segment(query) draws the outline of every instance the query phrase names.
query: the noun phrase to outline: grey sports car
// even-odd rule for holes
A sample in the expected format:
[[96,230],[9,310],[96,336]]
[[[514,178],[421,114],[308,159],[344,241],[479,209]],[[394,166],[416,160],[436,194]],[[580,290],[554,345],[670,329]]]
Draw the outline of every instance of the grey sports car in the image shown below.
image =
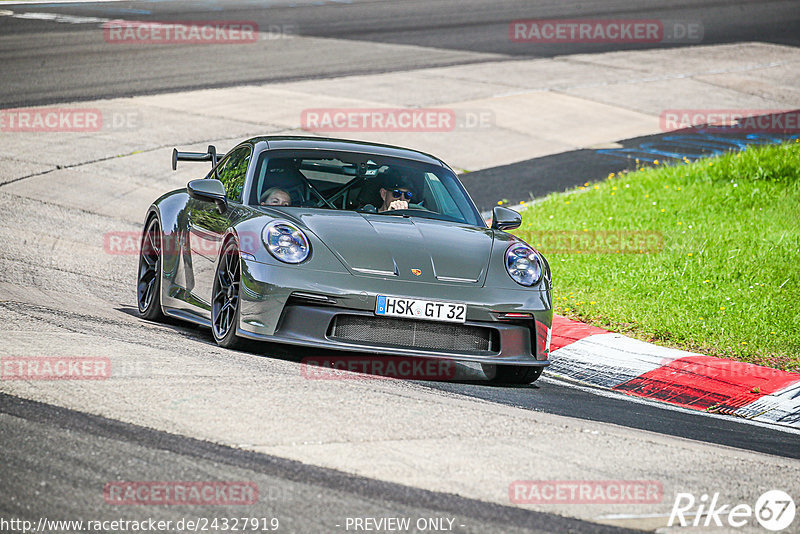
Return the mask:
[[535,382],[548,362],[552,317],[551,282],[548,261],[526,243],[505,231],[520,226],[521,216],[512,210],[496,206],[489,228],[453,171],[438,158],[417,151],[379,144],[331,139],[271,136],[248,139],[222,156],[211,145],[206,153],[173,151],[173,170],[179,161],[211,161],[209,174],[157,199],[148,210],[143,231],[137,281],[138,308],[143,319],[158,320],[168,316],[210,327],[217,344],[233,349],[243,338],[384,355],[449,359],[479,363],[493,382],[521,384]]

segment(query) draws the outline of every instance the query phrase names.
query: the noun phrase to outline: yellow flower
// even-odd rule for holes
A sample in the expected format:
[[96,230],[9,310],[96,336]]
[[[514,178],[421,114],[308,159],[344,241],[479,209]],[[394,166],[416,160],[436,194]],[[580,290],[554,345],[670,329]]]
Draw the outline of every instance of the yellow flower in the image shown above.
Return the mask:
[[613,178],[615,175],[615,173],[613,172],[608,175],[609,178]]
[[682,225],[682,222],[679,222],[676,224],[681,225]]
[[659,210],[663,213],[664,211],[665,213],[665,209],[661,208],[663,209]]
[[612,192],[611,194],[612,196],[615,195],[615,192]]
[[590,304],[596,304],[596,302],[595,301],[591,301]]
[[649,198],[649,194],[647,194],[646,193],[645,198]]
[[721,305],[720,310],[724,311],[726,309],[723,305],[722,307]]
[[652,162],[656,165],[660,164],[659,163],[659,160],[655,160]]
[[617,190],[617,187],[612,187],[612,190],[615,191]]
[[699,317],[700,320],[704,320],[704,317]]
[[585,181],[584,186],[589,186],[589,182],[586,182]]
[[693,253],[688,253],[688,256],[691,257],[693,256]]
[[502,205],[503,203],[503,201],[501,200],[497,202],[498,205]]
[[708,166],[711,167],[709,166],[713,166],[713,162],[709,162]]
[[669,185],[665,185],[664,187],[665,189],[669,189]]
[[680,191],[681,189],[681,187],[678,187],[677,190]]
[[599,189],[599,187],[600,186],[596,185],[595,184],[594,189]]

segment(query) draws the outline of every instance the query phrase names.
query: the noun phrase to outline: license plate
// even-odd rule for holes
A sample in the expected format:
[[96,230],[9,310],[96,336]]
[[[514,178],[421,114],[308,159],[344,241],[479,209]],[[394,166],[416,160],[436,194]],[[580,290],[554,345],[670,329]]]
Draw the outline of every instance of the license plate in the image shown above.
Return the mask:
[[378,296],[375,311],[376,315],[390,316],[430,320],[465,323],[466,318],[466,304],[405,298],[401,297]]

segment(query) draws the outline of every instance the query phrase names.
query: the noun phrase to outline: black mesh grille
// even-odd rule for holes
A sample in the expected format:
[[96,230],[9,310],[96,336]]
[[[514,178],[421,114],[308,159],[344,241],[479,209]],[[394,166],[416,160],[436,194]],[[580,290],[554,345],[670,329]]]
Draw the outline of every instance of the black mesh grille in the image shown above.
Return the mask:
[[337,340],[375,345],[464,352],[484,351],[499,352],[499,335],[495,329],[451,323],[444,323],[396,318],[373,317],[356,315],[336,315],[329,326],[328,336]]

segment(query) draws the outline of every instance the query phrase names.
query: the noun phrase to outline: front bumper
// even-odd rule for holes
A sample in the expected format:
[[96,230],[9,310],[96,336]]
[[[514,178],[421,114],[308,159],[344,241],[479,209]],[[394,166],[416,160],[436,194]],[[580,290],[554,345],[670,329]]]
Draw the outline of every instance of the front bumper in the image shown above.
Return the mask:
[[[549,331],[552,325],[552,312],[549,293],[537,290],[516,290],[487,288],[464,284],[423,284],[398,280],[388,280],[384,277],[356,276],[346,273],[303,271],[301,279],[296,268],[270,265],[242,260],[241,313],[238,335],[251,339],[332,349],[401,356],[426,357],[490,364],[537,366],[549,365]],[[447,348],[412,346],[394,343],[392,336],[355,340],[335,335],[334,322],[337,318],[347,317],[365,323],[383,320],[374,314],[377,295],[401,295],[412,298],[465,302],[467,306],[467,322],[462,326],[487,333],[491,341],[480,349],[470,350],[461,343],[459,348]],[[528,313],[532,318],[513,321],[500,320],[501,314],[509,312]],[[417,324],[430,322],[410,320]]]

